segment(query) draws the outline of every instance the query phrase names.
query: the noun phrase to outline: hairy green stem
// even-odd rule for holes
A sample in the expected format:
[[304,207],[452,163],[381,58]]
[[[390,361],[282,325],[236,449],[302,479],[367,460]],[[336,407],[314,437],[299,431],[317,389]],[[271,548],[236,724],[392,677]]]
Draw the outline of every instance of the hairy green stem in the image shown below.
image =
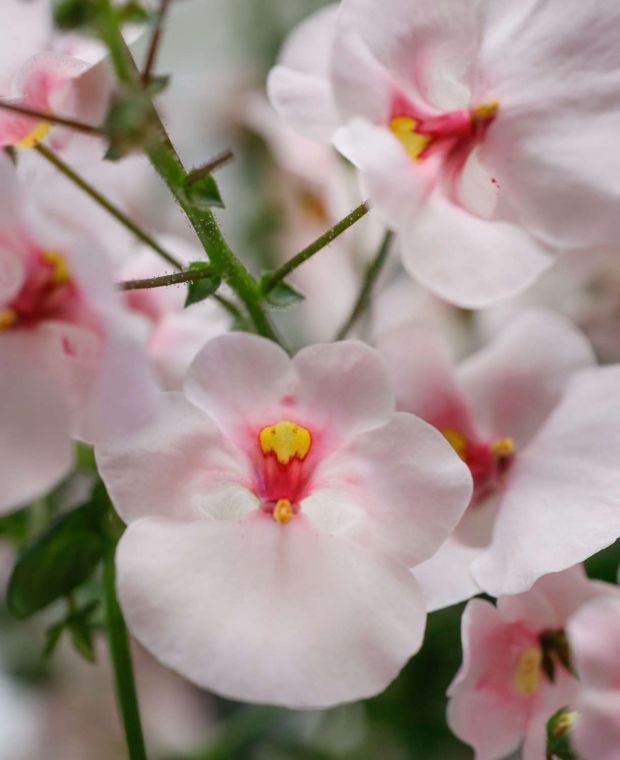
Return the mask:
[[377,279],[382,270],[387,258],[393,235],[389,230],[385,235],[381,245],[375,257],[368,267],[357,299],[349,316],[337,334],[336,340],[342,340],[346,337],[363,313],[370,301],[373,289]]
[[117,599],[115,585],[115,545],[111,541],[104,560],[104,595],[109,646],[114,675],[118,707],[123,723],[129,760],[147,760],[138,704],[127,630]]
[[266,278],[263,284],[263,291],[266,293],[270,291],[278,284],[286,278],[290,273],[325,247],[338,237],[355,223],[369,212],[370,208],[368,202],[364,202],[339,222],[292,258]]
[[176,272],[171,274],[147,278],[124,281],[119,283],[118,287],[122,290],[128,291],[133,290],[150,289],[198,281],[214,276],[212,268],[207,265],[204,267]]
[[50,149],[41,143],[34,148],[39,154],[52,164],[67,178],[87,194],[97,203],[140,240],[151,248],[161,257],[176,269],[182,269],[182,264],[174,256],[169,253],[147,233],[135,224],[128,216],[112,203],[82,177],[78,174]]

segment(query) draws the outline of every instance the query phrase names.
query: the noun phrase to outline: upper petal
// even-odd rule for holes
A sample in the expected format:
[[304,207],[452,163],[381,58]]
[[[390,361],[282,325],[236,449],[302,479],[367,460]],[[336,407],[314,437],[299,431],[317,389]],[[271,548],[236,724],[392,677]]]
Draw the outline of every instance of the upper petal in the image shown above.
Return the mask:
[[421,644],[425,618],[422,599],[410,573],[348,542],[318,533],[301,515],[284,526],[261,514],[239,524],[202,521],[187,524],[151,519],[142,520],[130,526],[122,538],[117,557],[119,595],[129,627],[139,640],[159,659],[195,683],[230,698],[296,707],[324,707],[373,695],[385,688]]

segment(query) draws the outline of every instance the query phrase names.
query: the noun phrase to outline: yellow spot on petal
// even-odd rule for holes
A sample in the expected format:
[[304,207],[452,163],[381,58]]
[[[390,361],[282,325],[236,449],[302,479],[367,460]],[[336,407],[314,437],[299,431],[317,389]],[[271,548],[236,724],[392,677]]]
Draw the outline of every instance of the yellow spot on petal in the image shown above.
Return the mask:
[[42,256],[43,260],[52,266],[52,272],[50,280],[51,284],[56,286],[64,284],[70,281],[71,277],[71,273],[64,257],[60,254],[54,251],[43,251]]
[[41,120],[32,131],[15,144],[15,147],[22,149],[27,149],[35,147],[37,145],[46,137],[50,127],[49,123]]
[[459,456],[464,460],[467,447],[467,439],[458,431],[451,429],[442,430],[444,436]]
[[288,523],[294,515],[292,504],[288,499],[279,499],[276,503],[272,514],[275,521],[282,525]]
[[518,692],[524,696],[530,696],[538,690],[541,676],[542,651],[539,646],[533,646],[524,650],[521,654],[518,661],[513,681],[515,687]]
[[499,459],[506,459],[512,456],[515,451],[515,446],[513,440],[508,437],[504,438],[498,439],[492,443],[490,449],[493,456]]
[[500,105],[498,100],[489,100],[474,107],[471,112],[472,125],[476,126],[482,123],[491,121],[494,118],[498,111]]
[[311,435],[307,429],[288,420],[282,420],[273,425],[263,428],[259,435],[260,446],[264,455],[274,451],[279,462],[285,465],[295,456],[303,460],[309,452],[311,445]]
[[0,332],[8,330],[13,327],[16,322],[18,317],[17,313],[14,309],[10,308],[0,309]]
[[400,116],[393,118],[390,122],[390,129],[403,145],[412,159],[417,161],[421,160],[420,155],[431,141],[432,137],[428,135],[421,134],[415,131],[417,124],[416,120],[407,116]]

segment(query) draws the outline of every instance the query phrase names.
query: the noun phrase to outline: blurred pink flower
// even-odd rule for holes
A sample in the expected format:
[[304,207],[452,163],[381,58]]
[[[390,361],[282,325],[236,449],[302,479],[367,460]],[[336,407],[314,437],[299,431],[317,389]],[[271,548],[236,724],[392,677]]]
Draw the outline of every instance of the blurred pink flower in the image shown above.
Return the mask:
[[579,755],[587,760],[617,760],[620,743],[620,600],[617,596],[593,600],[577,611],[568,623],[567,632],[574,663],[581,685],[576,699],[571,706],[578,711],[572,741]]
[[[523,594],[499,598],[496,606],[480,599],[469,601],[462,618],[463,663],[449,689],[448,722],[452,731],[475,749],[475,760],[500,760],[516,750],[523,741],[522,760],[542,760],[546,755],[546,723],[556,710],[573,703],[579,685],[569,670],[571,651],[567,650],[565,626],[571,614],[588,600],[601,595],[618,593],[613,585],[587,580],[582,567],[577,567],[541,578],[531,590]],[[587,755],[592,760],[603,760],[602,756]]]
[[513,4],[490,0],[477,3],[458,0],[346,0],[318,11],[293,31],[269,80],[270,98],[283,117],[306,137],[331,142],[360,169],[371,201],[398,233],[405,266],[418,280],[446,299],[466,307],[482,307],[527,287],[552,261],[558,250],[590,247],[617,239],[617,213],[620,171],[616,171],[620,53],[616,40],[620,23],[620,7],[561,0],[541,4],[533,0]]
[[481,589],[495,596],[526,591],[541,575],[565,569],[613,542],[620,534],[620,405],[618,394],[620,366],[593,368],[593,355],[584,337],[562,318],[543,311],[530,311],[513,320],[494,342],[462,362],[455,371],[443,340],[425,324],[403,326],[377,341],[395,382],[398,408],[417,414],[441,430],[471,470],[475,482],[472,503],[453,535],[430,561],[416,571],[432,609],[467,598]]
[[103,257],[89,241],[77,240],[59,250],[53,243],[42,243],[44,225],[34,228],[23,223],[20,211],[24,201],[9,158],[0,156],[0,185],[3,203],[0,213],[0,362],[3,368],[0,385],[3,402],[0,446],[3,474],[0,480],[0,511],[7,511],[40,496],[68,472],[71,465],[71,439],[73,435],[90,442],[120,435],[146,422],[154,411],[156,388],[136,334],[133,319],[122,307]]
[[254,335],[232,334],[213,339],[197,356],[186,379],[185,394],[166,393],[166,409],[157,424],[138,435],[96,450],[98,465],[119,513],[129,525],[117,554],[118,591],[129,626],[138,639],[163,662],[201,686],[231,698],[299,707],[319,707],[362,698],[382,690],[421,644],[425,620],[424,603],[409,568],[431,555],[458,521],[471,494],[470,474],[441,436],[413,415],[395,413],[393,396],[383,364],[375,350],[357,342],[317,345],[301,350],[292,361],[280,347]]

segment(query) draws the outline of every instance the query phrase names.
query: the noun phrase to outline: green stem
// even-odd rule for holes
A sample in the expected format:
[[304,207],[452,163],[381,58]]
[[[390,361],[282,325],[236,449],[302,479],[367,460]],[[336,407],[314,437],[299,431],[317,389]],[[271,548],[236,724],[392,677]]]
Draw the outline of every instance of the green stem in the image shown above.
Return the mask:
[[370,208],[368,202],[364,202],[330,229],[293,257],[269,276],[265,280],[263,284],[263,292],[267,293],[288,276],[294,270],[329,244],[369,212]]
[[87,181],[79,175],[48,147],[40,143],[35,148],[37,152],[53,165],[67,178],[87,194],[141,241],[150,247],[171,265],[178,269],[182,269],[182,265],[179,261],[160,246],[156,241],[137,225],[117,207],[106,198]]
[[147,760],[138,704],[127,630],[116,596],[115,579],[115,545],[111,542],[106,553],[104,564],[104,592],[109,645],[114,674],[118,708],[123,721],[129,760]]
[[375,257],[368,267],[357,299],[349,316],[337,334],[336,340],[342,340],[345,338],[361,316],[369,303],[374,286],[379,275],[382,270],[387,258],[392,239],[392,232],[388,231],[385,235],[381,245]]
[[119,283],[118,287],[122,290],[128,291],[133,290],[150,289],[197,281],[209,278],[213,276],[213,270],[207,265],[204,267],[182,271],[171,274],[148,278],[130,280]]
[[[230,249],[221,232],[213,214],[209,210],[197,209],[187,196],[185,189],[187,174],[168,136],[155,108],[151,102],[152,114],[161,128],[162,142],[149,147],[146,152],[153,166],[167,186],[193,227],[214,269],[229,285],[243,303],[258,334],[280,343],[278,336],[261,304],[262,293],[257,282]],[[142,94],[140,74],[120,31],[114,10],[109,0],[100,0],[101,14],[100,34],[109,51],[119,81],[131,90]]]

